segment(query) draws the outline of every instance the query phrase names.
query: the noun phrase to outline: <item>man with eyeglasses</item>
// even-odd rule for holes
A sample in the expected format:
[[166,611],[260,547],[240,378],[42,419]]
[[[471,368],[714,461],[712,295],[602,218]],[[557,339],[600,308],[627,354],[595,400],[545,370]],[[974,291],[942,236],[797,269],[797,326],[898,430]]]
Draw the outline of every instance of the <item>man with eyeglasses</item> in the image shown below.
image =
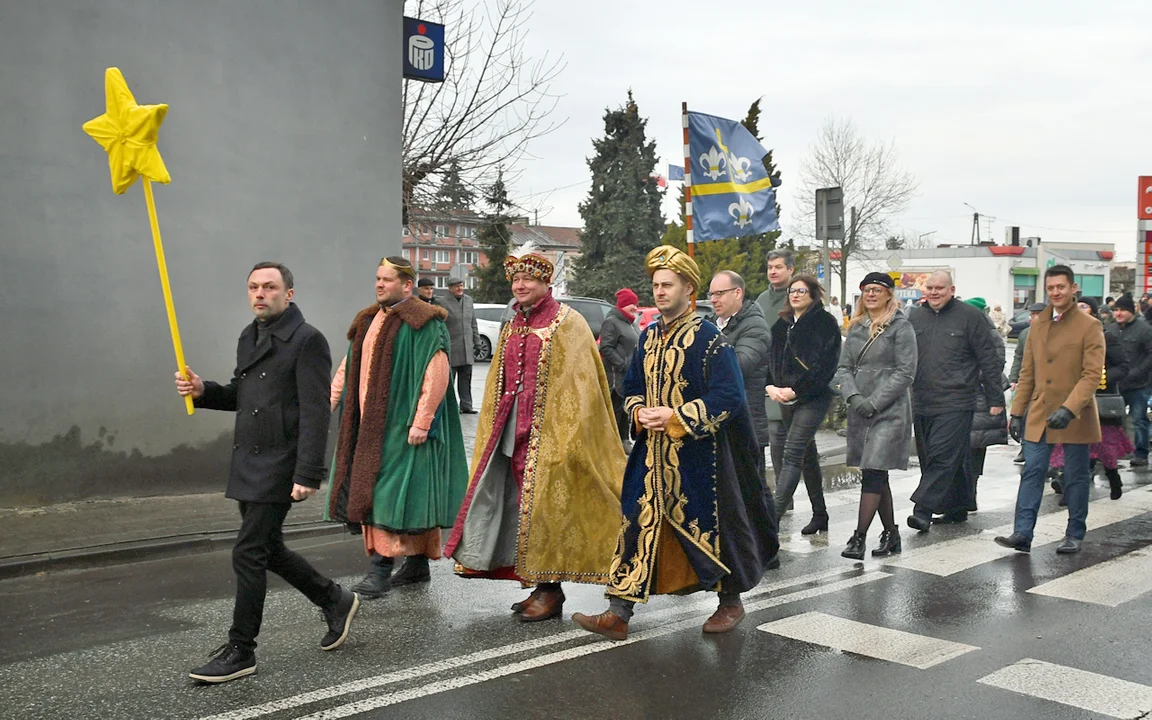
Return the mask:
[[715,323],[736,352],[744,382],[746,396],[759,448],[759,471],[764,474],[764,450],[768,445],[769,429],[763,394],[767,381],[767,364],[770,341],[770,328],[759,303],[746,297],[744,280],[737,272],[722,269],[712,278],[707,296],[716,312],[707,319]]
[[918,355],[917,374],[912,386],[915,437],[922,478],[912,497],[915,511],[906,521],[910,528],[927,533],[932,523],[966,522],[968,512],[976,509],[975,492],[970,463],[970,435],[978,394],[984,392],[990,415],[1002,415],[1005,405],[1002,380],[1005,358],[982,311],[957,299],[951,273],[941,270],[930,274],[925,285],[926,304],[911,311],[909,319],[916,332]]

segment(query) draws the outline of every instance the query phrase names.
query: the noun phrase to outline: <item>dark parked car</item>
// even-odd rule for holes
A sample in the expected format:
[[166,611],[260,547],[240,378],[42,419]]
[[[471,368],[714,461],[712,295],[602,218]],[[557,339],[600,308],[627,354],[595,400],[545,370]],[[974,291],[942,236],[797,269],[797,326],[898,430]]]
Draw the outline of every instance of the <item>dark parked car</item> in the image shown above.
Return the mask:
[[[597,341],[599,340],[601,326],[608,313],[615,307],[611,304],[599,299],[579,297],[563,296],[557,295],[556,300],[568,305],[583,316]],[[514,316],[512,308],[514,301],[510,301],[505,310],[501,320],[501,327]]]
[[1009,338],[1017,338],[1022,330],[1029,325],[1030,317],[1030,312],[1027,307],[1016,312],[1010,320],[1010,329],[1008,335]]

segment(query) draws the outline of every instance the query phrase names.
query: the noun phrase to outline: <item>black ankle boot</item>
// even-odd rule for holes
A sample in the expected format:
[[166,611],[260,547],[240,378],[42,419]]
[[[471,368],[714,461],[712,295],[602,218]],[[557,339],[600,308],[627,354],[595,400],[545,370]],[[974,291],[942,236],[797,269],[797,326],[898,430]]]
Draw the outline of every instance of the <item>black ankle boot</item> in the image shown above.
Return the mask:
[[410,584],[430,582],[430,572],[428,558],[423,555],[407,557],[400,569],[395,572],[391,579],[391,585],[395,587]]
[[855,531],[849,541],[845,550],[841,552],[842,557],[857,560],[863,559],[865,552],[865,544],[866,534],[859,531]]
[[886,529],[881,533],[879,546],[871,552],[873,557],[886,557],[895,554],[901,553],[901,538],[898,529],[894,527],[891,529]]
[[812,519],[801,531],[801,535],[812,535],[821,532],[827,532],[828,528],[829,517],[826,512],[822,514],[814,514]]
[[1121,497],[1123,492],[1122,487],[1122,482],[1117,469],[1110,469],[1106,468],[1105,473],[1110,485],[1111,491],[1110,498],[1116,500]]

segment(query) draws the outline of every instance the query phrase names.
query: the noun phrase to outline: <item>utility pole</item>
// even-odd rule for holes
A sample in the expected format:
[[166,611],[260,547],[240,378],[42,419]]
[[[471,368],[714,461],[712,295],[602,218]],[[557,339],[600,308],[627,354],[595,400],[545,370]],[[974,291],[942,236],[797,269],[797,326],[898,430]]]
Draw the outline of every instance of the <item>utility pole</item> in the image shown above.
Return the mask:
[[[857,208],[853,205],[850,209],[849,243],[846,245],[855,251],[856,247],[857,231]],[[846,302],[846,292],[847,285],[846,281],[847,263],[848,257],[842,246],[840,264],[841,302]]]
[[980,214],[973,206],[965,202],[963,204],[973,210],[973,219],[972,234],[970,240],[970,245],[976,245],[980,243],[980,232],[979,228]]
[[843,215],[843,190],[839,187],[817,189],[815,198],[816,232],[817,239],[822,241],[821,267],[824,275],[822,284],[826,293],[830,295],[831,283],[829,240],[838,240],[843,247],[844,238]]

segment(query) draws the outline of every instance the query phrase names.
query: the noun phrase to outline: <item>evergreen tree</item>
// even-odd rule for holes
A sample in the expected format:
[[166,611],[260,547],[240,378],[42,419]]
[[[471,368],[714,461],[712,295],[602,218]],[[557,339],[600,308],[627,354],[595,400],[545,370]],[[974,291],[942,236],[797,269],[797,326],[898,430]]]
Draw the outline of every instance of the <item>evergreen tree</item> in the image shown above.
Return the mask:
[[507,226],[509,218],[508,212],[511,206],[501,170],[495,182],[487,191],[485,201],[491,211],[485,217],[485,221],[477,236],[479,245],[487,260],[487,264],[473,269],[473,274],[479,278],[479,285],[474,294],[475,300],[479,302],[496,303],[506,303],[512,296],[510,283],[506,278],[503,264],[510,251],[510,232]]
[[472,212],[475,201],[475,194],[472,190],[462,179],[458,162],[453,160],[445,170],[441,183],[434,200],[434,206],[436,210],[445,211],[460,210]]
[[640,116],[630,90],[626,104],[618,110],[607,110],[604,116],[605,136],[593,141],[595,154],[586,161],[592,173],[592,185],[587,198],[578,206],[584,225],[581,235],[582,254],[575,262],[574,291],[582,295],[610,300],[621,287],[631,287],[645,303],[651,302],[651,287],[644,268],[644,258],[649,251],[659,244],[664,231],[664,220],[661,209],[663,191],[651,176],[656,165],[655,143],[645,136],[646,121]]

